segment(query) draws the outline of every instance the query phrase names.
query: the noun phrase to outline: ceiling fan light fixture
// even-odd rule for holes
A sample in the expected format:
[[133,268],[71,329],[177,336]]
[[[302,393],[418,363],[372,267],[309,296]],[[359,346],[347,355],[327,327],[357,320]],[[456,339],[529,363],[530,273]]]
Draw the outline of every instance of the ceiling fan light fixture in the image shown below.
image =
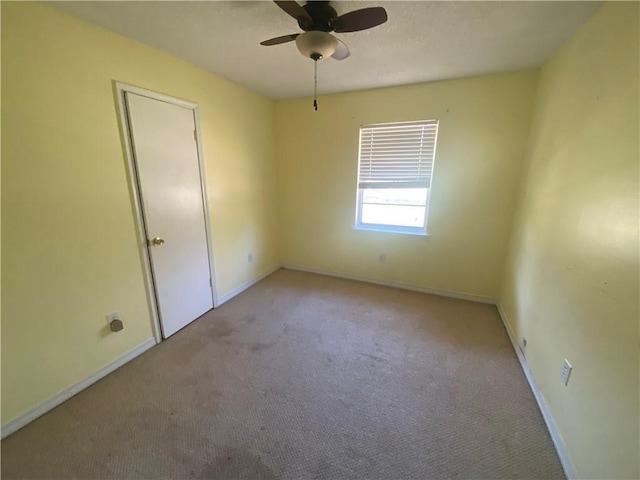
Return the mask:
[[311,31],[300,34],[296,38],[296,44],[299,51],[305,56],[317,60],[323,58],[327,58],[334,54],[338,46],[338,41],[334,36],[326,32],[320,31]]

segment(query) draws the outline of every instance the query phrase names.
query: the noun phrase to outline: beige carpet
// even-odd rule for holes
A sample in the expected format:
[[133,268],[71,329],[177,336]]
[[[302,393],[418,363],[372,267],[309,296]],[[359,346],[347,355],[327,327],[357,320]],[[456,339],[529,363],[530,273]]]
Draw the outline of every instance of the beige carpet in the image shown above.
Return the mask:
[[282,269],[201,319],[2,442],[2,478],[136,478],[302,479],[565,478],[553,445],[494,306],[480,304]]

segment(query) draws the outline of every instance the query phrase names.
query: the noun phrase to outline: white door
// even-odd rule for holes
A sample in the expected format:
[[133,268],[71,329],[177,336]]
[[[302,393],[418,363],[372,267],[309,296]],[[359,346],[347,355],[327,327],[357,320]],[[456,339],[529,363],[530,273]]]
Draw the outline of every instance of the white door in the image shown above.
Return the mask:
[[126,92],[126,103],[138,183],[159,316],[164,338],[168,337],[212,308],[213,304],[208,247],[198,153],[194,110],[132,93]]

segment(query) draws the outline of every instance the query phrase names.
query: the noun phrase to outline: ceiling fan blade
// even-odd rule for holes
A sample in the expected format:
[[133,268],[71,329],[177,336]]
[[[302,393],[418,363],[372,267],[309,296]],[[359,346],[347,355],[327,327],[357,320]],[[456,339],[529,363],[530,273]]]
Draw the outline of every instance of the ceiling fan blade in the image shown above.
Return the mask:
[[333,58],[337,60],[343,60],[349,57],[350,55],[350,51],[346,44],[340,40],[338,39],[337,38],[338,42],[337,48],[336,50],[332,57]]
[[261,45],[265,46],[269,46],[276,45],[289,42],[295,40],[296,38],[299,34],[288,34],[290,35],[286,35],[274,38],[260,42]]
[[284,11],[292,17],[299,21],[311,23],[312,19],[308,12],[299,4],[295,1],[289,0],[274,0],[274,4],[275,3]]
[[335,32],[339,33],[346,32],[352,32],[364,30],[377,26],[386,22],[388,18],[386,11],[383,7],[370,7],[349,12],[338,17],[334,20],[333,24]]

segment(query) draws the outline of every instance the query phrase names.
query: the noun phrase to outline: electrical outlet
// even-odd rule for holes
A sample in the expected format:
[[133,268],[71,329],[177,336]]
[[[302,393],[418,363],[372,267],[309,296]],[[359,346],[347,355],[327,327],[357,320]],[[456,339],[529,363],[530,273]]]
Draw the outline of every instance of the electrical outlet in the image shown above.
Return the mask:
[[249,253],[247,257],[248,259],[248,263],[253,263],[254,258],[253,253]]
[[112,313],[106,316],[106,320],[108,325],[110,325],[113,320],[119,319],[119,313],[115,312]]
[[378,258],[380,262],[385,262],[386,260],[386,254],[384,253],[380,253]]
[[570,364],[567,359],[564,359],[563,367],[562,371],[561,378],[564,384],[567,385],[569,380],[570,375],[572,370],[572,366]]

